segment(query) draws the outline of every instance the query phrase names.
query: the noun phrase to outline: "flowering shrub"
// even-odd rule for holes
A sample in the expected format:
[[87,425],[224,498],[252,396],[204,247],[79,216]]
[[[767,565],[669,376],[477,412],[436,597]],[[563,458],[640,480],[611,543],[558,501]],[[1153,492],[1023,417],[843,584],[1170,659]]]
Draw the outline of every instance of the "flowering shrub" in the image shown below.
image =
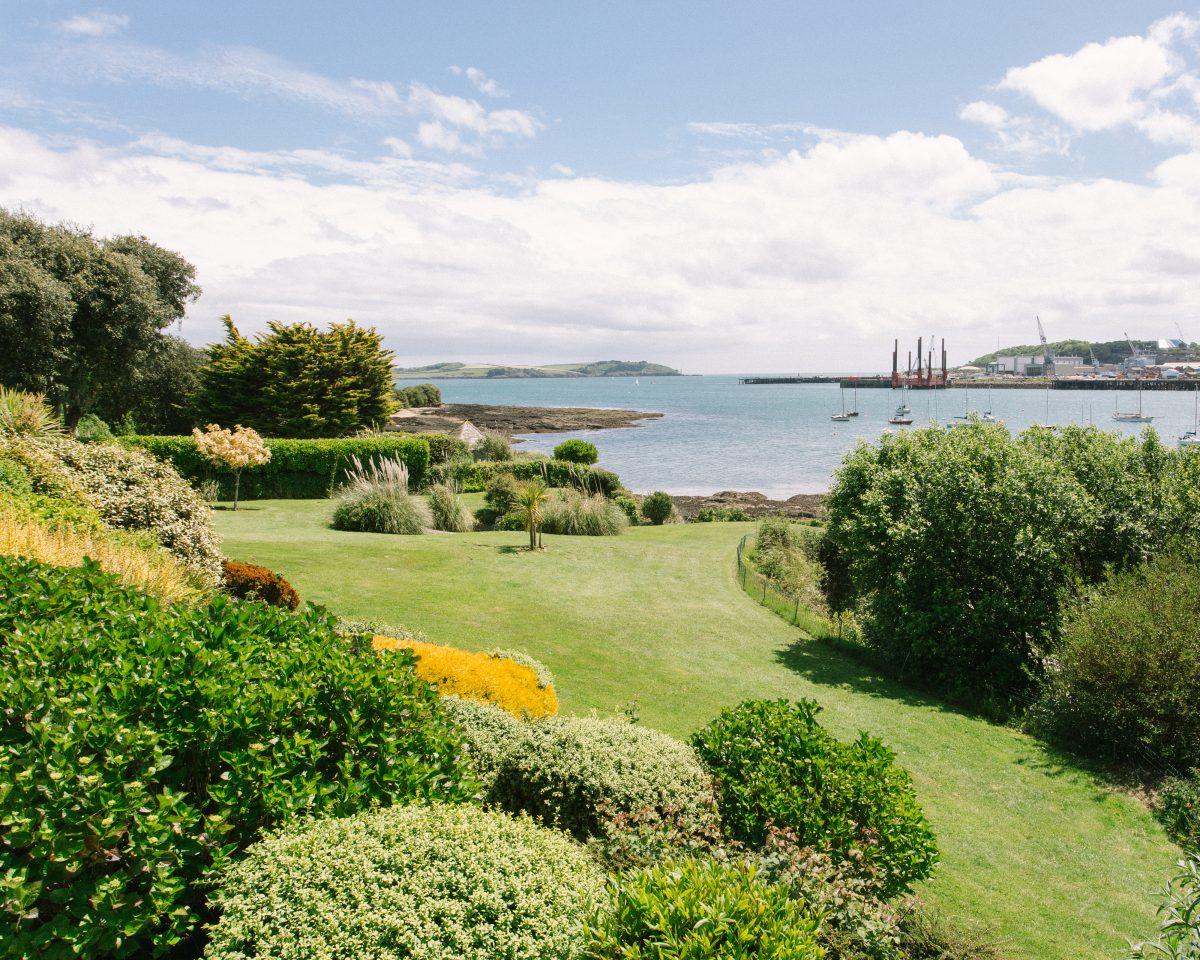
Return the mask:
[[258,600],[274,606],[284,607],[289,610],[295,610],[300,602],[299,594],[285,578],[265,567],[242,562],[225,560],[222,565],[223,573],[222,586],[225,592],[240,599]]
[[717,819],[711,780],[690,747],[668,735],[621,720],[593,718],[549,718],[525,724],[501,761],[489,799],[512,812],[528,812],[546,824],[566,830],[581,840],[607,833],[618,815],[643,810],[682,821],[691,832],[706,832]]
[[837,741],[815,720],[820,708],[814,701],[748,701],[724,712],[693,737],[695,749],[716,779],[722,818],[730,838],[756,846],[763,844],[772,825],[793,831],[799,843],[822,850],[872,880],[885,897],[904,892],[915,881],[929,877],[938,857],[935,841],[918,803],[908,773],[894,763],[894,754],[879,740],[864,734],[850,744]]
[[520,818],[467,806],[393,807],[338,820],[310,821],[258,843],[228,875],[216,898],[222,912],[206,954],[207,960],[246,960],[269,957],[279,960],[341,960],[353,957],[402,957],[411,960],[574,960],[583,956],[584,916],[602,884],[599,870],[582,849],[561,834]]
[[198,453],[211,464],[231,470],[234,476],[233,509],[237,510],[241,475],[244,469],[262,465],[270,461],[271,453],[255,430],[237,425],[232,431],[214,424],[208,424],[204,432],[193,427],[193,435]]
[[516,742],[525,723],[502,708],[486,702],[447,695],[442,700],[443,708],[458,728],[466,749],[467,762],[486,795],[493,785],[502,760]]
[[439,692],[495,704],[517,717],[543,717],[558,714],[557,696],[552,685],[541,683],[538,668],[505,657],[433,644],[412,638],[400,638],[378,635],[372,640],[376,651],[410,649],[417,657],[416,672],[426,681],[437,685]]
[[105,523],[114,528],[147,531],[155,535],[163,546],[177,557],[207,585],[214,587],[220,582],[220,552],[209,509],[197,493],[168,465],[142,452],[114,444],[85,444],[64,439],[40,441],[30,461],[39,462],[38,452],[54,461],[51,469],[66,473],[68,487],[72,485],[97,509]]
[[0,556],[0,779],[0,953],[6,957],[97,958],[199,955],[193,937],[209,914],[205,901],[216,873],[265,832],[298,817],[348,815],[379,804],[466,799],[474,786],[460,762],[462,746],[433,689],[415,676],[407,652],[381,657],[349,645],[326,614],[298,613],[220,598],[196,607],[166,606],[119,584],[92,563],[68,570]]

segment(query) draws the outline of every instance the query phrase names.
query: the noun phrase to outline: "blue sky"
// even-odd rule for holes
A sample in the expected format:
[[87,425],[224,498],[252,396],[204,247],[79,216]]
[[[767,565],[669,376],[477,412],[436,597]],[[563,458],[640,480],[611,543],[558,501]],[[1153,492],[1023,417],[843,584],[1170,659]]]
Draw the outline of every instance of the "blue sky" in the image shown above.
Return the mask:
[[944,331],[960,361],[1001,340],[1028,340],[1034,311],[1050,322],[1052,335],[1169,335],[1177,321],[1200,340],[1196,280],[1200,274],[1198,10],[1158,3],[612,3],[600,4],[28,3],[8,1],[0,28],[0,204],[113,231],[144,232],[196,261],[204,290],[183,331],[198,343],[214,335],[225,311],[251,331],[272,318],[323,321],[351,316],[380,326],[403,359],[546,360],[645,357],[710,371],[861,367],[885,363],[889,338]]

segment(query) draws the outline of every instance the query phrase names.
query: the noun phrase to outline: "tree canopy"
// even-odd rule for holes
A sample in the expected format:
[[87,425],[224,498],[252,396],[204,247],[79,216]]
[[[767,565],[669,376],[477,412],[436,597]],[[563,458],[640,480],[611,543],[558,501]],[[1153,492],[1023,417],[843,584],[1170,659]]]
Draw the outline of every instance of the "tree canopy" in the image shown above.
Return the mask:
[[360,327],[352,321],[334,323],[324,332],[307,323],[290,324],[273,322],[252,341],[241,335],[229,315],[224,318],[226,340],[208,347],[209,363],[202,371],[196,411],[200,420],[228,425],[241,424],[273,437],[337,437],[381,423],[396,407],[392,386],[392,354],[382,346],[382,337],[372,328]]
[[153,364],[163,348],[163,330],[182,317],[187,306],[200,292],[194,282],[195,268],[181,256],[137,235],[98,240],[89,230],[69,225],[47,225],[31,216],[0,211],[0,339],[7,347],[0,355],[0,381],[11,387],[44,393],[51,402],[61,406],[69,425],[89,411],[115,419],[127,410],[139,373]]

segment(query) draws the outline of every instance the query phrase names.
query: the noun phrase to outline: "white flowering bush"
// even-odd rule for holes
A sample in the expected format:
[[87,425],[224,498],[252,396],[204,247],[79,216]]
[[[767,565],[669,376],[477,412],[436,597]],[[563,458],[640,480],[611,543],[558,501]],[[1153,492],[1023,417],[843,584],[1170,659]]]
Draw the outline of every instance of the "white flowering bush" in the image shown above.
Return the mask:
[[605,836],[623,814],[656,815],[677,825],[685,833],[707,833],[718,820],[712,781],[690,746],[660,732],[616,719],[552,717],[520,725],[516,738],[501,757],[488,799],[508,811],[528,813],[548,825],[562,828],[581,840]]
[[204,431],[193,427],[193,435],[197,451],[203,458],[216,466],[228,469],[234,473],[234,489],[233,510],[238,508],[241,473],[244,469],[262,465],[270,461],[271,453],[260,436],[255,430],[238,425],[232,430],[220,427],[216,424],[208,424]]
[[413,960],[574,960],[584,953],[584,919],[602,889],[601,872],[584,850],[561,833],[543,828],[530,820],[465,805],[395,806],[342,819],[308,821],[256,844],[228,874],[214,901],[222,912],[205,955],[208,960],[336,960],[389,957]]
[[119,529],[145,530],[154,534],[162,545],[179,559],[205,583],[216,587],[221,577],[221,556],[209,509],[200,496],[172,467],[138,450],[114,444],[86,444],[66,439],[37,441],[41,453],[49,456],[97,511],[108,526]]
[[465,748],[468,764],[486,793],[491,790],[502,762],[508,752],[517,741],[526,725],[526,721],[518,719],[506,710],[492,704],[451,695],[442,698],[442,706],[459,730]]

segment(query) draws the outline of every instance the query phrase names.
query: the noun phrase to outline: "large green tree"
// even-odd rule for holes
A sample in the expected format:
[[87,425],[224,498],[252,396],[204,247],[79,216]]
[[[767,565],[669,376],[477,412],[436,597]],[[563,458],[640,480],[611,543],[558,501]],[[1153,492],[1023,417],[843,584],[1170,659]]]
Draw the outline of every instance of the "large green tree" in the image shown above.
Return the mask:
[[392,353],[383,347],[381,336],[372,328],[360,327],[352,321],[331,324],[326,331],[305,323],[287,325],[275,321],[253,341],[241,335],[230,317],[225,317],[226,339],[208,348],[209,362],[201,374],[202,385],[197,402],[198,419],[228,425],[240,424],[274,437],[338,437],[362,428],[380,424],[396,407],[392,389]]
[[134,395],[138,371],[155,358],[163,347],[163,330],[183,316],[188,303],[199,296],[194,267],[182,257],[136,235],[99,240],[89,230],[67,225],[47,225],[31,216],[0,211],[0,340],[7,348],[0,352],[0,384],[45,393],[52,402],[61,406],[69,425],[89,411],[114,419]]

